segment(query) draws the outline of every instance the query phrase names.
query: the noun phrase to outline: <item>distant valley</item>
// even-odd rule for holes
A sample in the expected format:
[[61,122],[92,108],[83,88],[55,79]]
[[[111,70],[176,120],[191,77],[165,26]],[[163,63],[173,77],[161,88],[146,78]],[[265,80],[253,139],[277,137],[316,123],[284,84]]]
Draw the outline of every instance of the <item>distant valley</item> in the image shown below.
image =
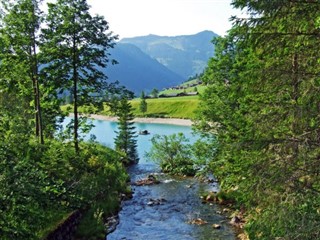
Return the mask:
[[110,66],[106,69],[106,73],[108,77],[111,81],[118,80],[121,84],[138,95],[142,92],[140,91],[151,92],[153,88],[160,89],[167,87],[176,85],[184,81],[184,78],[178,74],[170,70],[151,57],[144,53],[137,47],[135,45],[123,43],[118,43],[115,48],[111,50],[111,56],[120,63]]
[[138,96],[142,91],[149,92],[154,88],[161,89],[177,85],[191,77],[196,75],[202,73],[206,66],[209,59],[214,53],[214,46],[211,42],[213,38],[218,35],[210,31],[204,31],[193,35],[188,35],[171,37],[152,35],[130,38],[125,38],[118,42],[114,49],[110,50],[111,57],[120,63],[109,67],[105,70],[108,77],[111,81],[119,80],[120,84],[125,86]]

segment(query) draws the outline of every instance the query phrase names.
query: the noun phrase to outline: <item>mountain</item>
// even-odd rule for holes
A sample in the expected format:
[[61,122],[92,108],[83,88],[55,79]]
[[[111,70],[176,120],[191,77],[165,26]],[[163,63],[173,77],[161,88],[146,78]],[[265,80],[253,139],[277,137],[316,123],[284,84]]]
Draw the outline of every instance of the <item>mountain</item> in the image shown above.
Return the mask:
[[135,45],[145,53],[158,61],[172,71],[182,76],[185,80],[197,74],[202,73],[205,68],[210,57],[212,57],[214,53],[214,45],[210,42],[218,35],[211,31],[203,31],[193,35],[185,35],[172,37],[152,35],[122,39],[119,43],[126,43]]
[[145,91],[147,93],[151,92],[155,88],[160,90],[164,88],[177,85],[186,80],[181,76],[175,73],[164,66],[157,61],[146,54],[141,50],[133,44],[123,43],[117,43],[115,47],[110,50],[111,58],[116,60],[118,64],[109,66],[104,70],[110,81],[114,81],[118,80],[120,84],[124,86],[128,89],[132,91],[138,96],[140,95],[141,91]]

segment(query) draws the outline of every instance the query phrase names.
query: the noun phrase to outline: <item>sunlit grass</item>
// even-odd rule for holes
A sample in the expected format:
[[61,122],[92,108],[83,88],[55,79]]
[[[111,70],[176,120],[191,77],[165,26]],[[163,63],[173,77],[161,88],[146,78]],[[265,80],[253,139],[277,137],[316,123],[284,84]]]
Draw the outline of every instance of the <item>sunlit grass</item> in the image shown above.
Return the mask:
[[147,112],[144,114],[140,112],[139,107],[141,99],[135,99],[131,101],[134,111],[135,116],[159,117],[174,118],[185,118],[190,119],[194,118],[195,114],[194,113],[198,106],[199,100],[198,96],[183,96],[185,97],[164,98],[146,99],[147,103]]
[[[130,101],[133,108],[133,112],[136,117],[149,117],[172,118],[178,118],[193,119],[195,116],[195,110],[197,109],[199,101],[199,96],[182,96],[184,97],[160,98],[150,99],[146,99],[147,105],[147,113],[142,113],[139,108],[141,99],[137,98]],[[104,115],[108,116],[113,114],[110,113],[108,105],[104,104],[104,109],[98,113],[97,109],[91,106],[89,107],[79,107],[79,113],[92,113]],[[71,113],[72,109],[71,105],[65,105],[61,107],[62,111],[67,113]]]

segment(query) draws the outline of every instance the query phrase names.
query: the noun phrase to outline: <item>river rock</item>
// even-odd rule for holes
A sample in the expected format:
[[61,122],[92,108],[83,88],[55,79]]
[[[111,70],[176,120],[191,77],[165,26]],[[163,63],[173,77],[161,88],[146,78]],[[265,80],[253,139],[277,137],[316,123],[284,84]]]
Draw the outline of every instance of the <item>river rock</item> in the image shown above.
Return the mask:
[[214,192],[210,192],[206,197],[206,201],[208,202],[212,202],[216,200],[215,199],[216,197]]
[[106,225],[105,223],[107,230],[107,234],[111,233],[111,232],[115,231],[116,227],[119,223],[119,217],[117,216],[112,216],[106,219]]
[[231,211],[229,208],[224,208],[223,211],[223,213],[227,213]]
[[191,224],[199,225],[203,225],[208,223],[208,222],[200,218],[197,218],[190,221]]
[[222,226],[218,224],[214,224],[211,226],[215,229],[220,229],[221,227]]
[[232,217],[232,219],[230,220],[230,224],[235,225],[237,225],[241,223],[241,219],[237,216],[236,216]]
[[149,206],[160,205],[164,203],[165,202],[167,201],[163,198],[159,198],[161,199],[149,199],[149,202],[146,204]]
[[135,182],[135,185],[139,186],[148,185],[158,184],[161,182],[159,181],[158,181],[154,175],[151,174],[147,176],[147,178],[142,179]]

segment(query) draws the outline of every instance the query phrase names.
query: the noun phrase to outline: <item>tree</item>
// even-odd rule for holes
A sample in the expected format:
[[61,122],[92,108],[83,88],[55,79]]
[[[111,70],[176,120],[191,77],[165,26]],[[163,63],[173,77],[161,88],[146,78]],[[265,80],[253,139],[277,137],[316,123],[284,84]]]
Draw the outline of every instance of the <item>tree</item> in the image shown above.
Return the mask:
[[134,118],[132,111],[132,107],[128,100],[126,96],[123,96],[118,103],[117,108],[116,114],[119,120],[118,127],[119,130],[115,139],[115,146],[116,150],[124,153],[125,155],[124,164],[128,165],[129,164],[137,163],[139,159],[138,157],[137,150],[136,137],[137,137],[133,120]]
[[[234,19],[234,26],[226,37],[217,40],[216,55],[210,61],[203,80],[210,85],[202,98],[201,109],[198,126],[204,131],[211,131],[217,135],[218,148],[216,158],[212,160],[211,165],[221,182],[222,189],[229,191],[233,190],[239,205],[245,206],[252,217],[247,225],[250,238],[256,239],[285,238],[314,239],[320,236],[317,226],[319,201],[319,163],[318,159],[319,133],[318,108],[319,98],[318,77],[319,65],[316,60],[320,57],[318,47],[319,27],[315,19],[320,9],[319,1],[248,1],[236,0],[232,2],[235,7],[248,9],[248,18]],[[298,229],[303,218],[305,229]]]
[[159,91],[155,88],[151,91],[151,96],[154,98],[158,98]]
[[95,104],[99,99],[98,94],[103,93],[107,88],[106,77],[101,69],[106,67],[110,61],[107,49],[112,48],[117,37],[112,35],[112,32],[108,32],[109,27],[107,22],[102,16],[91,16],[89,12],[89,6],[86,0],[58,0],[57,2],[48,4],[48,15],[46,19],[46,28],[43,29],[41,50],[44,56],[43,61],[47,63],[43,70],[43,72],[50,81],[56,82],[56,89],[63,91],[70,91],[73,97],[74,128],[73,135],[74,144],[76,151],[79,151],[79,138],[78,134],[79,124],[78,107],[85,104],[91,103]]
[[152,145],[150,151],[146,153],[146,157],[152,160],[160,165],[161,169],[165,172],[171,173],[179,175],[187,175],[192,176],[196,173],[195,166],[195,162],[193,156],[192,149],[190,144],[188,144],[188,139],[181,133],[170,135],[156,135],[151,139]]
[[141,113],[142,112],[144,115],[147,111],[147,103],[145,98],[145,94],[143,90],[140,97],[141,101],[140,99],[140,103],[139,108]]
[[39,70],[38,55],[37,51],[38,47],[38,35],[42,14],[39,6],[42,1],[40,0],[19,0],[14,2],[8,1],[2,1],[2,9],[4,12],[4,16],[2,20],[2,27],[1,32],[4,52],[3,50],[0,54],[1,64],[1,69],[11,87],[15,87],[17,92],[12,94],[20,94],[24,96],[26,101],[32,103],[34,110],[35,134],[38,138],[40,143],[44,143],[41,105],[40,100],[39,75]]

